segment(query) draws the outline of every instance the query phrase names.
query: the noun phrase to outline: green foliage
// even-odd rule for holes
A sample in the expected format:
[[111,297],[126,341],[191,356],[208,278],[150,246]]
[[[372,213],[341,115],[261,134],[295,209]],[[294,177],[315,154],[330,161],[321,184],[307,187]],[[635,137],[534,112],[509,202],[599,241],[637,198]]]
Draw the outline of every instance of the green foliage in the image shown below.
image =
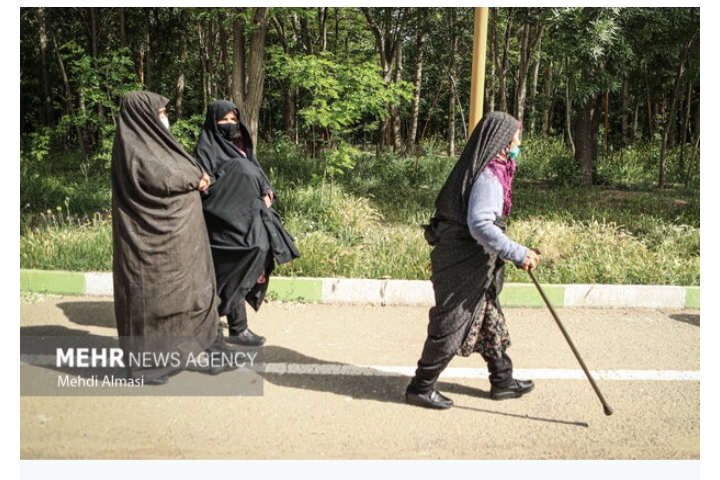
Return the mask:
[[27,216],[21,223],[20,260],[21,268],[35,268],[72,271],[112,271],[112,231],[111,222],[98,214],[87,220],[78,220],[61,210],[49,211],[37,215]]
[[[339,178],[330,193],[311,177],[322,170],[322,162],[302,154],[289,142],[277,141],[273,151],[261,151],[261,159],[278,193],[276,206],[303,254],[301,258],[278,268],[277,274],[287,276],[427,279],[430,247],[424,241],[420,225],[428,220],[434,211],[434,200],[455,160],[444,157],[403,158],[391,155],[356,154],[356,168]],[[698,191],[644,189],[640,187],[558,185],[545,179],[532,178],[527,168],[526,177],[516,179],[512,214],[508,231],[509,236],[520,243],[540,248],[543,254],[540,270],[545,281],[552,283],[610,283],[699,285],[700,251],[700,205]],[[69,213],[69,208],[63,207],[21,216],[21,268],[32,268],[109,271],[111,255],[110,224],[101,216],[87,217]],[[530,159],[533,142],[527,140],[519,162],[522,169],[535,160]],[[509,267],[508,282],[528,282],[525,273]],[[537,151],[555,151],[556,146],[537,143]]]
[[171,132],[175,138],[184,148],[187,152],[192,153],[194,150],[198,140],[205,119],[204,115],[198,114],[186,119],[179,119],[171,125]]
[[387,105],[391,103],[399,103],[411,99],[411,86],[408,82],[387,83],[383,81],[379,67],[368,63],[354,64],[341,64],[334,62],[332,54],[293,56],[278,53],[269,73],[277,78],[289,80],[293,86],[297,87],[310,98],[309,102],[300,108],[297,113],[305,130],[322,131],[321,137],[322,153],[324,161],[323,182],[327,177],[332,181],[339,175],[343,174],[354,167],[353,157],[359,152],[347,143],[350,134],[359,129],[367,128],[375,121],[386,118],[388,114]]
[[[621,188],[649,189],[656,183],[660,152],[660,146],[657,142],[638,142],[626,148],[601,155],[597,160],[595,181],[598,185],[613,186]],[[528,136],[523,139],[517,173],[517,179],[532,179],[548,181],[557,186],[567,187],[579,185],[579,172],[572,155],[565,147],[561,138],[547,138]],[[670,183],[683,184],[687,173],[689,158],[692,153],[690,148],[675,147],[667,152],[666,159],[667,178]]]
[[632,65],[633,53],[627,42],[622,22],[623,8],[583,7],[566,7],[552,9],[554,14],[549,23],[551,36],[554,40],[555,55],[564,59],[568,72],[566,73],[573,97],[581,104],[605,91],[618,91],[624,72]]
[[[64,208],[66,213],[77,215],[91,215],[96,212],[109,210],[111,193],[109,172],[102,166],[78,153],[63,155],[44,155],[39,158],[29,155],[25,156],[21,151],[20,166],[20,200],[21,212],[38,213]],[[30,148],[29,152],[38,152],[36,148]]]
[[411,99],[411,87],[408,82],[384,83],[379,67],[369,63],[355,64],[341,64],[334,62],[332,54],[297,56],[278,54],[270,68],[270,75],[290,80],[292,84],[308,94],[311,100],[308,105],[299,109],[298,114],[306,128],[317,127],[327,131],[329,135],[345,135],[368,124],[372,120],[386,119],[388,103],[399,103]]
[[521,147],[521,154],[518,161],[517,178],[546,180],[551,182],[555,185],[562,186],[576,185],[579,180],[579,171],[571,153],[565,148],[562,138],[547,138],[526,136]]
[[111,158],[112,141],[115,129],[114,122],[107,120],[116,118],[119,108],[119,100],[130,91],[142,89],[142,85],[137,80],[129,48],[110,51],[94,57],[85,53],[83,49],[74,42],[69,42],[61,47],[64,59],[68,66],[69,73],[77,85],[77,94],[82,100],[83,107],[73,114],[66,114],[60,119],[56,133],[64,136],[79,130],[100,139],[100,144],[92,147],[93,159],[109,165]]

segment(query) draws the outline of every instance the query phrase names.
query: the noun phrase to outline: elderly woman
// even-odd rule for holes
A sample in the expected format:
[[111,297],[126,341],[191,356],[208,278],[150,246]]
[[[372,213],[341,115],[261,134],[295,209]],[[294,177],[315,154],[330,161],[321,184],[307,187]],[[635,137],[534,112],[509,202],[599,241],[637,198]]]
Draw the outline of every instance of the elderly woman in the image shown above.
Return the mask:
[[[130,378],[143,379],[144,384],[162,384],[167,382],[170,374],[182,369],[184,358],[218,346],[218,298],[216,294],[212,259],[203,217],[200,193],[209,186],[209,179],[192,156],[188,155],[171,134],[165,109],[168,99],[152,92],[134,91],[125,96],[121,103],[112,155],[112,201],[114,307],[120,344],[126,355],[126,366]],[[159,356],[142,356],[143,352],[149,352],[182,355],[171,361],[161,361]]]
[[218,294],[221,300],[219,316],[226,316],[229,329],[228,343],[246,346],[262,346],[266,340],[249,329],[245,302],[258,312],[267,291],[269,278],[276,262],[280,265],[300,256],[292,238],[285,230],[278,214],[272,207],[276,196],[267,177],[256,158],[251,137],[235,104],[225,100],[219,100],[210,104],[195,152],[196,160],[210,176],[211,185],[203,195],[203,208],[215,267]]
[[436,302],[429,312],[428,334],[415,375],[406,390],[406,402],[413,405],[438,409],[450,408],[454,403],[435,389],[436,381],[455,355],[467,356],[478,352],[486,362],[491,386],[490,397],[496,400],[518,397],[534,389],[534,382],[514,379],[512,362],[506,351],[510,344],[508,331],[498,297],[503,286],[505,261],[525,270],[535,267],[539,261],[539,252],[516,243],[505,235],[505,220],[510,213],[512,202],[512,183],[521,141],[520,121],[505,113],[491,112],[478,123],[458,161],[436,199],[436,213],[424,230],[426,238],[434,248],[431,253],[432,281]]

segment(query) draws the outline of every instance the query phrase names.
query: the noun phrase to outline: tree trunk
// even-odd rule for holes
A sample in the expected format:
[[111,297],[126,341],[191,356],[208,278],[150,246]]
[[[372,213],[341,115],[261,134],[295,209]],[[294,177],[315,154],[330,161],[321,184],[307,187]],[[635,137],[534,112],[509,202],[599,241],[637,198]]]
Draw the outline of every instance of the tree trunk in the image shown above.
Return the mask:
[[[393,140],[394,150],[397,154],[404,155],[405,153],[403,146],[402,133],[402,124],[399,105],[393,102],[390,107],[391,113],[393,120]],[[403,59],[402,55],[403,53],[402,44],[401,41],[396,53],[395,83],[402,81],[403,63],[402,65]]]
[[554,65],[551,59],[548,64],[548,65],[543,94],[543,104],[542,125],[541,129],[542,135],[546,137],[550,135],[551,123],[552,117],[551,119],[552,106]]
[[[485,112],[496,111],[496,102],[498,94],[497,79],[497,70],[500,63],[498,38],[497,31],[497,16],[498,18],[497,8],[489,8],[488,33],[490,40],[488,43],[490,50],[487,57],[493,59],[490,62],[490,70],[488,78],[486,78],[485,85],[487,92],[485,96],[486,102]],[[465,134],[469,137],[469,131]]]
[[574,138],[575,150],[575,160],[580,172],[580,179],[583,185],[589,185],[593,184],[597,159],[598,158],[599,132],[600,123],[602,115],[603,101],[604,95],[600,94],[595,97],[590,99],[583,104],[578,104],[575,110],[576,118],[576,125]]
[[527,82],[527,74],[529,70],[530,57],[529,40],[529,32],[530,26],[526,24],[522,26],[520,34],[520,43],[519,66],[516,82],[515,117],[522,122],[524,118],[524,111],[526,98]]
[[693,87],[692,82],[688,82],[687,87],[685,98],[685,111],[682,124],[682,131],[679,140],[683,146],[689,143],[691,137],[690,134],[691,108],[693,97]]
[[570,149],[574,156],[576,155],[576,148],[575,143],[573,137],[573,131],[572,116],[573,106],[572,99],[570,93],[570,85],[569,80],[566,80],[565,91],[565,98],[566,106],[565,110],[566,114],[565,122],[566,142],[569,149]]
[[[52,34],[50,34],[53,46],[58,64],[58,68],[62,79],[65,91],[65,100],[67,113],[72,117],[77,117],[73,103],[73,97],[69,81],[62,57],[57,44]],[[84,157],[87,157],[88,153],[87,148],[87,138],[85,129],[76,123],[75,129],[81,151]]]
[[534,58],[534,63],[532,85],[530,103],[531,108],[530,113],[530,119],[529,132],[536,133],[537,115],[537,94],[539,79],[539,75],[541,60],[541,54],[542,38],[540,38]]
[[48,39],[46,21],[46,13],[44,7],[38,7],[36,11],[37,16],[41,66],[41,70],[43,93],[43,111],[44,113],[43,124],[53,128],[55,125],[54,111],[52,97],[52,90],[50,85],[48,63]]
[[[90,31],[91,29],[91,50],[93,61],[93,66],[96,72],[100,69],[97,62],[98,52],[98,20],[97,16],[99,9],[97,8],[89,8],[90,12],[91,24]],[[98,102],[97,106],[99,125],[105,124],[105,110],[102,102]],[[97,137],[97,144],[102,142],[102,129],[96,129]]]
[[646,99],[647,113],[648,129],[648,133],[649,139],[653,140],[654,134],[654,122],[653,107],[649,82],[647,68],[645,65],[644,72],[646,87]]
[[499,111],[508,112],[507,85],[508,67],[511,32],[512,18],[508,16],[505,28],[504,40],[502,54],[498,68],[497,76],[499,79],[499,89],[498,93],[499,101]]
[[327,23],[328,13],[329,7],[318,7],[317,10],[318,18],[319,40],[319,52],[327,52]]
[[235,46],[233,54],[233,101],[239,108],[254,144],[257,145],[260,108],[263,93],[265,74],[264,67],[265,39],[267,31],[269,7],[255,7],[252,20],[253,28],[249,38],[249,49],[245,56],[246,38],[246,20],[242,15],[238,16],[234,23],[234,30]]
[[694,168],[695,161],[699,152],[700,142],[700,135],[698,131],[697,138],[692,150],[689,163],[688,162],[687,172],[685,180],[685,188],[690,188],[690,184],[692,179],[692,175]]
[[416,147],[418,125],[420,101],[421,97],[422,75],[423,66],[424,62],[425,48],[429,35],[426,31],[419,30],[416,41],[417,45],[417,55],[414,84],[415,90],[415,94],[411,108],[410,121],[410,126],[407,141],[406,151],[414,151]]
[[634,142],[638,135],[637,132],[639,124],[640,118],[641,100],[635,106],[632,125],[630,135],[630,137]]
[[146,41],[145,60],[145,85],[149,90],[153,90],[155,87],[153,83],[154,63],[154,51],[151,46],[156,28],[156,17],[154,8],[148,8],[148,17]]
[[226,27],[224,27],[225,19],[224,13],[219,19],[219,26],[220,46],[221,60],[223,67],[224,92],[220,97],[227,98],[232,90],[232,78],[227,47],[228,43]]
[[630,80],[626,77],[623,79],[622,96],[621,128],[621,136],[623,145],[628,145],[630,142],[628,117],[630,113],[629,107],[630,95]]
[[[283,104],[282,120],[283,122],[283,130],[286,135],[296,143],[298,142],[298,133],[296,129],[297,93],[297,89],[288,78],[281,82],[282,86]],[[293,40],[288,38],[288,30],[285,25],[284,17],[280,16],[279,11],[275,9],[276,14],[269,17],[269,21],[277,34],[284,52],[289,55],[292,55],[291,44],[296,44]]]
[[543,33],[543,27],[540,25],[534,35],[530,24],[525,24],[522,29],[521,38],[521,42],[520,63],[517,81],[516,118],[523,122],[527,95],[527,82],[532,58],[536,56],[535,53],[538,52]]
[[206,19],[199,19],[197,26],[199,47],[200,51],[201,82],[202,102],[202,110],[206,111],[209,105],[210,99],[210,55],[210,51],[207,38],[205,26]]
[[458,52],[459,36],[458,30],[455,25],[456,17],[454,13],[454,9],[450,9],[451,13],[450,21],[451,25],[450,27],[452,32],[451,36],[449,66],[450,88],[450,93],[448,109],[448,156],[455,156],[455,150],[456,126],[455,128],[456,105],[455,101],[456,95],[456,89],[455,80],[457,73],[456,57]]
[[[186,81],[184,68],[180,68],[179,71],[176,83],[175,100],[175,110],[176,118],[179,119],[183,118],[183,110],[184,96],[186,84]],[[182,36],[179,40],[180,44],[179,61],[179,65],[185,65],[187,60],[187,41],[185,36]],[[185,10],[182,10],[180,16],[180,20],[184,25],[187,21],[187,15],[185,14]]]
[[127,48],[126,28],[125,15],[125,11],[123,7],[118,7],[119,26],[120,42],[120,48]]
[[[399,55],[398,51],[401,47],[407,15],[405,9],[383,8],[382,23],[378,23],[370,8],[364,7],[361,10],[366,19],[375,39],[375,48],[379,56],[384,81],[389,84],[393,81],[393,67],[398,64]],[[383,149],[385,136],[390,134],[388,121],[381,121],[378,130],[377,139],[377,152],[380,153]],[[392,118],[393,107],[389,104],[388,109]],[[397,137],[394,145],[397,147]],[[399,147],[402,148],[402,142]]]
[[675,80],[673,89],[667,122],[663,130],[661,151],[660,154],[659,171],[658,188],[664,188],[665,184],[666,168],[666,157],[669,139],[675,120],[680,89],[683,79],[684,73],[686,69],[686,63],[690,46],[695,38],[693,37],[684,44],[680,56],[678,70]]

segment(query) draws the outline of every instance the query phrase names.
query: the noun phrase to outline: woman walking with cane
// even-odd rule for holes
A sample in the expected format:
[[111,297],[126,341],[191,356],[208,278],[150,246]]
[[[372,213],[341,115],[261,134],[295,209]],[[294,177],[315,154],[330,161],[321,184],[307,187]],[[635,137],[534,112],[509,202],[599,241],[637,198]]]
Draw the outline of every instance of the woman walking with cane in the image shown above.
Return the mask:
[[432,281],[436,302],[429,312],[428,334],[415,375],[406,391],[406,403],[436,409],[450,408],[454,402],[437,391],[435,386],[437,379],[455,355],[467,356],[478,352],[487,364],[491,386],[491,398],[497,400],[520,397],[534,389],[534,382],[514,379],[512,362],[506,351],[511,344],[499,297],[503,285],[505,264],[508,260],[524,270],[536,267],[539,262],[539,251],[520,245],[505,235],[505,221],[512,208],[512,183],[521,141],[521,126],[518,120],[506,113],[492,111],[478,123],[436,200],[436,212],[429,225],[425,225],[425,237],[434,248],[431,253]]

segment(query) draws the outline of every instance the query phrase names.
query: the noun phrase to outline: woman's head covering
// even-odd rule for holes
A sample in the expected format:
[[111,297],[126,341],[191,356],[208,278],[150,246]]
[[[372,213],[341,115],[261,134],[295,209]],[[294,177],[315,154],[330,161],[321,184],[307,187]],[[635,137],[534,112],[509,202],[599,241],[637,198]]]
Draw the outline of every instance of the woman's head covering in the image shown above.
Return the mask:
[[197,164],[181,146],[159,118],[159,111],[168,104],[169,100],[165,97],[149,91],[134,91],[129,93],[121,100],[116,133],[116,144],[120,144],[124,150],[125,157],[130,158],[136,157],[145,158],[152,156],[159,159],[168,158],[174,159],[178,156],[185,157],[193,164]]
[[[202,167],[209,175],[213,182],[221,177],[226,168],[226,163],[247,157],[252,162],[259,166],[255,157],[251,136],[241,117],[239,110],[232,102],[225,100],[219,100],[212,103],[208,108],[204,124],[195,151],[195,157]],[[242,153],[230,139],[226,138],[218,124],[228,113],[233,111],[237,114],[238,122],[238,133],[240,137],[244,152]]]
[[196,189],[202,174],[194,158],[187,153],[161,121],[159,117],[160,109],[167,105],[168,99],[156,93],[145,91],[134,91],[129,93],[121,100],[113,149],[113,172],[119,178],[129,176],[135,181],[139,182],[138,188],[143,188],[166,194]]
[[478,123],[471,135],[459,159],[441,190],[436,200],[436,212],[435,217],[440,220],[449,220],[464,225],[466,224],[468,204],[472,187],[479,174],[511,141],[520,126],[520,122],[509,114],[502,112],[490,112]]

